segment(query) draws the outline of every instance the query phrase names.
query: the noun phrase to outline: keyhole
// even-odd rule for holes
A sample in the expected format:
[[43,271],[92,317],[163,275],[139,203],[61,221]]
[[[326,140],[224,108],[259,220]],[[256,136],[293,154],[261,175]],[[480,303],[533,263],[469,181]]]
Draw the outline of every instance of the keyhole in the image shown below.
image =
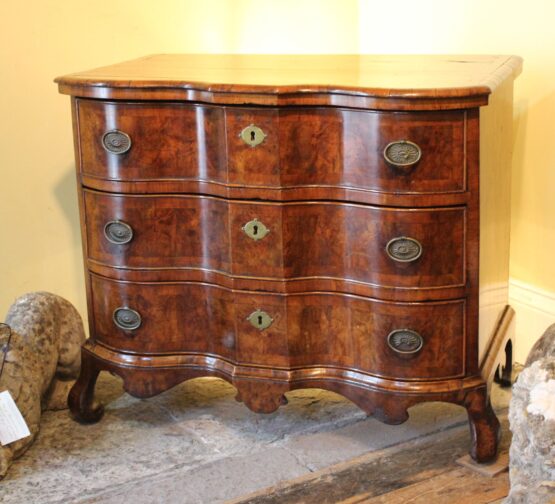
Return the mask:
[[263,322],[262,320],[262,316],[259,315],[258,318],[258,325],[261,326],[262,326]]
[[258,231],[258,225],[254,225],[253,230],[253,235],[257,235]]
[[251,140],[251,142],[254,142],[255,140],[256,134],[254,130],[251,130],[250,134]]

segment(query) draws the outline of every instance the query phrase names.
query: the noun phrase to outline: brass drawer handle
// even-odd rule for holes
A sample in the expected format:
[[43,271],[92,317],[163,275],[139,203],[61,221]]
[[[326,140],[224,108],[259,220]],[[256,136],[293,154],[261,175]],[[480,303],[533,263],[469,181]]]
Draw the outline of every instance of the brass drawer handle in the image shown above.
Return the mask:
[[117,220],[107,222],[104,228],[104,234],[106,238],[110,243],[117,244],[125,244],[130,242],[133,238],[133,231],[132,227],[128,224],[122,221]]
[[261,331],[269,327],[273,322],[273,318],[267,313],[261,310],[257,309],[248,316],[247,319],[253,326]]
[[127,331],[131,331],[139,328],[141,324],[142,320],[140,314],[136,311],[132,309],[125,307],[120,307],[113,311],[113,320],[116,326],[121,329]]
[[245,224],[242,228],[243,232],[252,239],[256,241],[263,239],[270,231],[262,222],[255,218]]
[[117,130],[112,130],[105,133],[102,138],[102,144],[105,149],[109,152],[115,154],[123,154],[129,151],[132,144],[131,139],[129,135],[121,131]]
[[422,152],[419,146],[412,142],[405,140],[390,142],[384,149],[383,154],[385,161],[389,164],[397,168],[409,168],[415,165],[420,160]]
[[418,240],[408,237],[396,237],[389,241],[386,246],[386,252],[389,257],[395,261],[400,262],[411,262],[417,260],[421,255],[423,250],[421,244]]
[[254,147],[258,145],[263,142],[267,135],[264,133],[262,129],[252,124],[242,130],[240,134],[240,138],[249,146]]
[[408,329],[398,329],[393,331],[388,335],[387,340],[388,346],[397,353],[404,354],[415,354],[423,347],[424,341],[421,335],[415,331]]

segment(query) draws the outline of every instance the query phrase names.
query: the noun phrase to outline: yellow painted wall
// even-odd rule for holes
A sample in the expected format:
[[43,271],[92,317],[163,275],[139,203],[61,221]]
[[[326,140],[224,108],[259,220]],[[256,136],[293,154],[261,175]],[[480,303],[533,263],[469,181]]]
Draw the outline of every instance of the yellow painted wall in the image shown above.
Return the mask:
[[379,2],[368,0],[361,0],[359,18],[361,52],[388,53],[516,54],[524,57],[524,71],[515,83],[514,153],[512,195],[511,277],[555,293],[555,123],[555,24],[555,2],[548,0],[427,0]]
[[42,289],[59,293],[75,303],[83,314],[85,305],[75,189],[69,99],[58,94],[52,80],[55,76],[157,52],[436,53],[488,53],[519,54],[525,58],[525,69],[516,86],[515,139],[513,206],[512,276],[555,293],[555,152],[550,141],[555,140],[555,37],[555,3],[550,0],[396,0],[384,1],[360,0],[52,0],[0,3],[0,318],[16,296],[28,291]]
[[34,290],[48,290],[66,297],[85,315],[84,279],[78,222],[69,98],[58,94],[52,80],[56,76],[154,53],[169,52],[358,52],[358,41],[356,0],[281,0],[277,2],[210,0],[35,0],[24,2],[0,1],[0,321],[17,295]]

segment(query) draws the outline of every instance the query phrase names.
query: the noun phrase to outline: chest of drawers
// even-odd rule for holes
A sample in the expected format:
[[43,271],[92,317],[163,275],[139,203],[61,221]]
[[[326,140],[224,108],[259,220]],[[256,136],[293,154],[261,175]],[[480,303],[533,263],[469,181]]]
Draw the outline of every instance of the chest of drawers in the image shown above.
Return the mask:
[[403,423],[409,407],[423,401],[449,401],[468,408],[474,458],[482,462],[495,457],[499,424],[490,406],[484,361],[491,367],[507,302],[512,86],[522,64],[516,57],[237,56],[215,55],[158,55],[57,79],[61,92],[71,95],[91,337],[82,349],[82,372],[68,398],[72,414],[81,421],[98,421],[103,411],[93,400],[95,380],[102,369],[121,375],[126,391],[138,397],[150,397],[192,377],[215,376],[232,382],[244,404],[256,412],[271,413],[284,403],[286,391],[314,386],[343,394],[369,413],[388,423]]

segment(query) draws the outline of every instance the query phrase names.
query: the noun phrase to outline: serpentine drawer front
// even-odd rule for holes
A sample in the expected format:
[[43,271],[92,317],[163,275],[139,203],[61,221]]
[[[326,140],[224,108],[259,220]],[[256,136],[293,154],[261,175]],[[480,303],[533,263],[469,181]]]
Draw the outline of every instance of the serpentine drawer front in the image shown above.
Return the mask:
[[[177,353],[217,354],[229,360],[251,365],[287,369],[302,366],[330,366],[353,369],[374,375],[391,378],[430,379],[462,376],[464,372],[463,360],[465,300],[416,303],[396,303],[334,293],[320,293],[285,295],[230,290],[216,285],[206,286],[196,282],[152,283],[126,283],[109,280],[93,275],[91,279],[94,311],[95,334],[99,342],[115,349],[124,347],[129,352],[142,354]],[[162,333],[168,336],[161,342],[157,336]],[[127,313],[129,320],[120,321]]]
[[408,408],[421,401],[446,401],[466,406],[472,426],[472,457],[481,462],[496,457],[498,422],[488,400],[488,376],[481,376],[480,355],[490,339],[497,342],[496,323],[505,306],[508,275],[510,140],[512,84],[522,65],[519,57],[442,57],[158,55],[57,79],[61,93],[71,94],[91,336],[82,349],[82,372],[68,399],[73,416],[83,422],[97,421],[103,413],[93,400],[95,380],[102,369],[120,375],[131,395],[147,398],[194,376],[217,376],[234,384],[240,400],[256,412],[269,413],[285,403],[284,394],[299,387],[319,387],[343,394],[369,413],[390,424],[405,421]]
[[348,187],[378,192],[419,194],[464,192],[466,188],[465,167],[465,141],[466,113],[460,110],[441,112],[384,112],[329,108],[274,109],[223,107],[178,103],[151,104],[105,102],[77,100],[77,109],[80,130],[81,170],[91,187],[104,188],[102,181],[163,181],[170,187],[179,188],[179,182],[208,182],[208,192],[217,194],[222,187],[234,188],[238,186],[292,190],[310,186],[329,186],[337,190]]
[[386,208],[333,202],[263,203],[248,201],[231,201],[210,197],[191,195],[146,196],[105,194],[84,190],[90,262],[120,268],[147,268],[164,270],[168,268],[209,269],[230,276],[278,279],[311,279],[314,284],[319,278],[326,277],[391,289],[409,288],[465,287],[465,249],[466,207],[444,207],[429,209]]

